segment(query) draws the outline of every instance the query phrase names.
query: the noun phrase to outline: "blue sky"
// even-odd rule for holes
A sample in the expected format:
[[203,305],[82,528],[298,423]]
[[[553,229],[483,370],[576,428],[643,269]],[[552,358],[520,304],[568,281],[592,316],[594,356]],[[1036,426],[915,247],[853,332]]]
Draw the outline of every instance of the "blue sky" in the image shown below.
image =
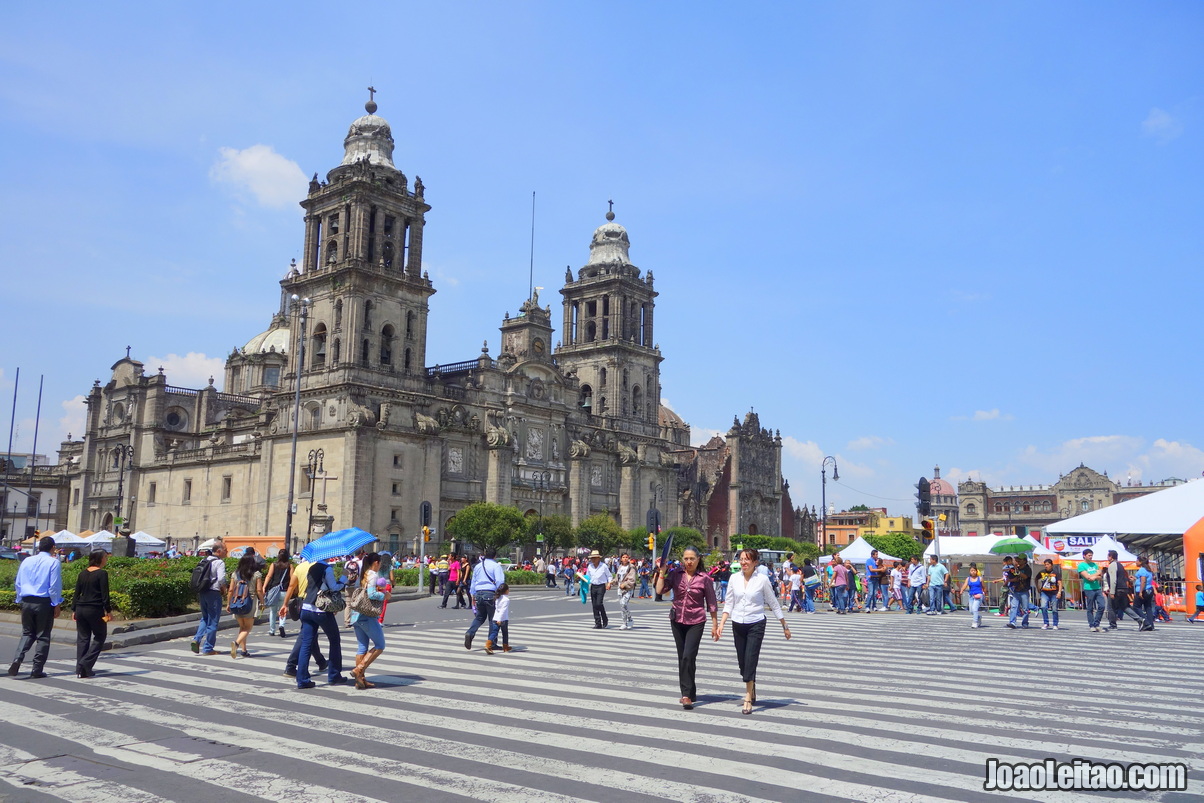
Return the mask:
[[231,351],[265,328],[279,301],[278,281],[302,246],[300,199],[308,176],[332,169],[372,82],[394,133],[398,168],[425,181],[429,212],[423,253],[434,283],[428,363],[472,359],[527,295],[531,191],[537,192],[535,282],[554,305],[566,266],[581,267],[610,198],[631,236],[633,263],[656,274],[663,396],[703,441],[752,408],[785,439],[783,466],[796,503],[819,504],[822,456],[837,456],[842,480],[827,487],[836,507],[864,503],[910,513],[915,480],[939,462],[944,477],[1004,484],[1048,483],[1080,463],[1144,481],[1204,473],[1199,354],[1204,193],[1204,6],[1198,3],[521,3],[377,4],[367,13],[331,4],[58,4],[0,11],[0,208],[7,227],[0,415],[8,425],[15,368],[21,367],[18,451],[30,448],[38,374],[46,374],[40,453],[83,426],[81,396],[130,346],[151,372],[163,363],[173,384],[202,385]]

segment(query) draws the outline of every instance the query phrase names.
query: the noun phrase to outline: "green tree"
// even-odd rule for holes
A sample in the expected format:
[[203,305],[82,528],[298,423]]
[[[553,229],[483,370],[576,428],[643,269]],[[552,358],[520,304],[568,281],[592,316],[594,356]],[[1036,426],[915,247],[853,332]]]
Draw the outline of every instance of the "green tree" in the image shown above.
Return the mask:
[[527,523],[523,515],[517,508],[486,502],[479,502],[468,506],[457,513],[447,524],[447,532],[454,538],[474,545],[482,551],[491,547],[499,551],[520,540],[528,532]]
[[536,544],[536,535],[540,532],[541,526],[544,535],[543,548],[543,554],[548,555],[557,550],[568,550],[577,545],[573,526],[568,516],[556,514],[543,516],[541,521],[539,516],[527,516],[528,530],[527,543]]
[[647,543],[648,533],[646,527],[637,527],[625,532],[625,539],[622,547],[634,558],[646,557],[648,554]]
[[923,557],[924,546],[919,543],[909,534],[900,532],[893,532],[885,535],[875,536],[866,536],[866,541],[874,548],[881,552],[898,558],[905,561],[909,560],[912,556]]
[[849,508],[847,512],[869,512],[870,508],[864,504],[860,504]]
[[628,534],[607,514],[595,514],[585,519],[578,525],[576,533],[577,541],[580,545],[600,552],[604,557],[612,555],[622,547]]

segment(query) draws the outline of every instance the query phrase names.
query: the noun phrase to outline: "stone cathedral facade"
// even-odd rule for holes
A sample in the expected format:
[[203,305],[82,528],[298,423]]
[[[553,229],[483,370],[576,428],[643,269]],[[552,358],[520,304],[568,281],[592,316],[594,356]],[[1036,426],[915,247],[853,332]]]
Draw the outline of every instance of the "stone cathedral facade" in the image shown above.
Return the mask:
[[[690,467],[689,426],[661,405],[660,352],[654,337],[654,276],[630,262],[628,233],[611,214],[593,233],[587,262],[561,287],[561,342],[553,346],[552,309],[534,294],[500,322],[500,347],[494,357],[487,340],[478,357],[453,363],[430,363],[427,346],[428,301],[436,291],[423,267],[423,228],[429,207],[421,178],[411,181],[394,165],[391,129],[371,100],[344,140],[344,159],[321,180],[315,174],[304,202],[304,254],[280,283],[281,300],[268,328],[227,357],[223,390],[178,388],[127,354],[89,394],[85,439],[64,443],[60,461],[71,487],[67,525],[76,531],[111,527],[122,483],[121,513],[130,526],[186,545],[212,536],[284,535],[290,484],[297,504],[292,524],[293,548],[319,533],[354,525],[372,531],[396,551],[416,548],[421,502],[430,500],[439,529],[461,508],[480,500],[568,516],[575,524],[595,512],[610,515],[624,528],[644,526],[649,509],[660,510],[662,527],[680,525],[700,486]],[[779,442],[758,451],[755,500],[732,504],[769,522],[782,500]],[[723,537],[740,517],[723,513]],[[300,383],[299,415],[294,416],[296,383]],[[761,530],[781,531],[781,519]]]

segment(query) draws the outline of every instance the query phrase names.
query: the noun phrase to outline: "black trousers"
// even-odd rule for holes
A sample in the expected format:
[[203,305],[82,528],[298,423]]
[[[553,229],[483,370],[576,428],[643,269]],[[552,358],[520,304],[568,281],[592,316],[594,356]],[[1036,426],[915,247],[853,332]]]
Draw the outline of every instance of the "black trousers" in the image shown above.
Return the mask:
[[[292,673],[296,673],[300,657],[300,649],[301,645],[300,632],[299,630],[286,663],[286,671]],[[312,641],[309,658],[313,658],[318,666],[319,672],[324,671],[327,664],[327,662],[320,649],[319,644],[319,640],[315,637]]]
[[78,667],[92,672],[107,637],[107,624],[103,619],[105,613],[103,607],[90,605],[81,605],[74,610],[77,634],[76,645]]
[[20,664],[24,659],[30,647],[34,647],[32,671],[39,672],[43,669],[49,653],[51,635],[54,623],[54,609],[48,597],[26,597],[21,604],[21,614],[22,634],[19,640],[13,663]]
[[671,618],[671,628],[674,636],[678,658],[679,684],[682,696],[688,698],[692,701],[697,700],[697,692],[695,680],[697,657],[704,628],[705,621],[690,625],[682,624]]
[[608,620],[606,611],[604,607],[604,598],[606,591],[606,584],[591,584],[590,589],[590,596],[596,625],[604,627],[608,625]]
[[766,620],[762,618],[760,621],[748,624],[733,623],[733,636],[742,680],[747,683],[755,681],[760,651],[764,636]]

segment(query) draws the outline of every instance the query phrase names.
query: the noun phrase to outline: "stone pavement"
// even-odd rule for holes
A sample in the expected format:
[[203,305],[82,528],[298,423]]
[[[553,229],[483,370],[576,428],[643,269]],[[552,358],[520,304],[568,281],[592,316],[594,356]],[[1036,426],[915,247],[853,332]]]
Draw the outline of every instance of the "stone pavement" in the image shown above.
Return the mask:
[[[594,631],[588,605],[553,591],[524,595],[513,602],[512,653],[485,655],[483,630],[470,653],[463,648],[464,611],[439,611],[430,598],[390,606],[387,650],[368,673],[376,690],[324,686],[301,692],[281,672],[289,643],[255,632],[252,659],[193,656],[183,640],[104,653],[93,680],[75,679],[71,651],[55,647],[46,680],[0,677],[0,798],[17,801],[616,801],[989,800],[1200,800],[1204,719],[1196,680],[1204,628],[1176,622],[1153,633],[1089,633],[1078,614],[1065,615],[1063,631],[1010,631],[994,616],[972,631],[966,613],[942,616],[790,614],[794,640],[786,642],[775,624],[767,629],[754,714],[740,715],[742,691],[729,632],[719,645],[705,639],[698,664],[699,705],[688,713],[679,707],[674,651],[665,604],[636,604],[636,630],[617,631],[617,601],[610,599],[612,628]],[[1121,762],[1184,761],[1190,766],[1187,793],[1025,792],[1013,796],[982,791],[985,760],[1038,761],[1047,757]],[[343,629],[344,646],[354,653],[354,637]]]

